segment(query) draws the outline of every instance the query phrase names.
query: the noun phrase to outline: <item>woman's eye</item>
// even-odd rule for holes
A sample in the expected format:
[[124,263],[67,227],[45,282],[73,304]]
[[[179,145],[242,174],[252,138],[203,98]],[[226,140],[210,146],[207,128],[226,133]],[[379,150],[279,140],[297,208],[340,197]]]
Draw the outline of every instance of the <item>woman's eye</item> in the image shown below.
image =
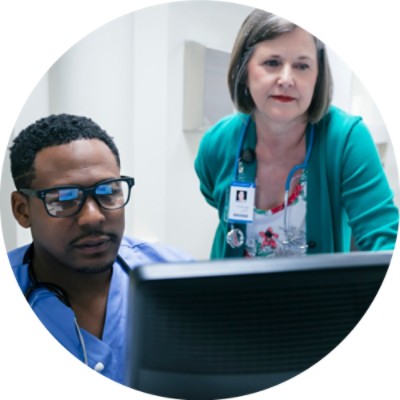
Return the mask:
[[309,67],[309,65],[305,63],[300,63],[296,65],[296,68],[300,70],[307,70]]
[[265,61],[265,63],[264,64],[271,67],[276,67],[280,65],[280,62],[278,60],[272,59],[274,60],[269,60]]

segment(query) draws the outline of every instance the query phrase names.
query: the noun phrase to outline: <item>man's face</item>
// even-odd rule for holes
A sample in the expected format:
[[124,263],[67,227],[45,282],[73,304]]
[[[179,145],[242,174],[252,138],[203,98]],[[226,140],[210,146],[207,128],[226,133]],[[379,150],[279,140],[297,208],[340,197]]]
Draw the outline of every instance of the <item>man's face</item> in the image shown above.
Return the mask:
[[[104,271],[112,264],[116,257],[124,229],[124,209],[110,210],[101,209],[92,197],[88,196],[84,205],[78,214],[68,218],[55,218],[48,215],[42,201],[36,197],[29,197],[28,204],[29,223],[34,243],[34,262],[38,264],[47,263],[87,273],[96,273]],[[103,180],[120,177],[120,171],[115,157],[106,144],[99,140],[77,140],[68,144],[46,148],[38,153],[35,160],[35,170],[36,176],[32,184],[32,189],[43,189],[63,185],[77,185],[85,187],[90,187]]]

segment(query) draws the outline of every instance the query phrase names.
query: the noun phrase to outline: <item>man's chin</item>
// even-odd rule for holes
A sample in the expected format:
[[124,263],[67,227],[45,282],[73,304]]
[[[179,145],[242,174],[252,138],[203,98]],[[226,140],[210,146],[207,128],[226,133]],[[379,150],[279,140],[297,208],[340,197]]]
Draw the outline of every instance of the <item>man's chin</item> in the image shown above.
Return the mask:
[[[71,254],[70,264],[74,270],[80,273],[93,275],[100,274],[106,272],[111,269],[114,263],[118,253],[118,247],[111,242],[107,242],[107,247],[103,249],[93,248],[74,248],[75,251]],[[72,258],[74,261],[73,263]]]
[[77,268],[74,268],[76,272],[87,275],[96,275],[104,273],[112,269],[114,262],[110,262],[112,263],[102,264],[97,264],[81,266]]

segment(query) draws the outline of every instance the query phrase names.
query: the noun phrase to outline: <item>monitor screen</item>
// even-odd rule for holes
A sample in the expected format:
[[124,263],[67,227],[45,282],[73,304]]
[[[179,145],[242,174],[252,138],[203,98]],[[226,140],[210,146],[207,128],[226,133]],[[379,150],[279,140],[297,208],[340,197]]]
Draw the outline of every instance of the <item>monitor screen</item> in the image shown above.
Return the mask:
[[140,391],[164,397],[183,399],[214,399],[235,397],[263,390],[288,380],[315,364],[331,351],[349,334],[370,306],[381,284],[391,260],[392,251],[308,255],[297,257],[257,259],[230,259],[190,263],[154,264],[139,267],[131,272],[128,366],[127,385]]

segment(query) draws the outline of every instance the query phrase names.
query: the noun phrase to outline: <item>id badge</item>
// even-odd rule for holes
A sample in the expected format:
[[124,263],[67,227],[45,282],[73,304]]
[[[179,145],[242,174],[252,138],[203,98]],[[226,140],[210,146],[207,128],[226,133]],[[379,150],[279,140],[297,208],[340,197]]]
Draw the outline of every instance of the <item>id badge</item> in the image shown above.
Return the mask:
[[249,223],[253,221],[253,216],[255,200],[255,184],[248,182],[233,182],[230,188],[229,201],[228,218],[228,222],[237,223]]

